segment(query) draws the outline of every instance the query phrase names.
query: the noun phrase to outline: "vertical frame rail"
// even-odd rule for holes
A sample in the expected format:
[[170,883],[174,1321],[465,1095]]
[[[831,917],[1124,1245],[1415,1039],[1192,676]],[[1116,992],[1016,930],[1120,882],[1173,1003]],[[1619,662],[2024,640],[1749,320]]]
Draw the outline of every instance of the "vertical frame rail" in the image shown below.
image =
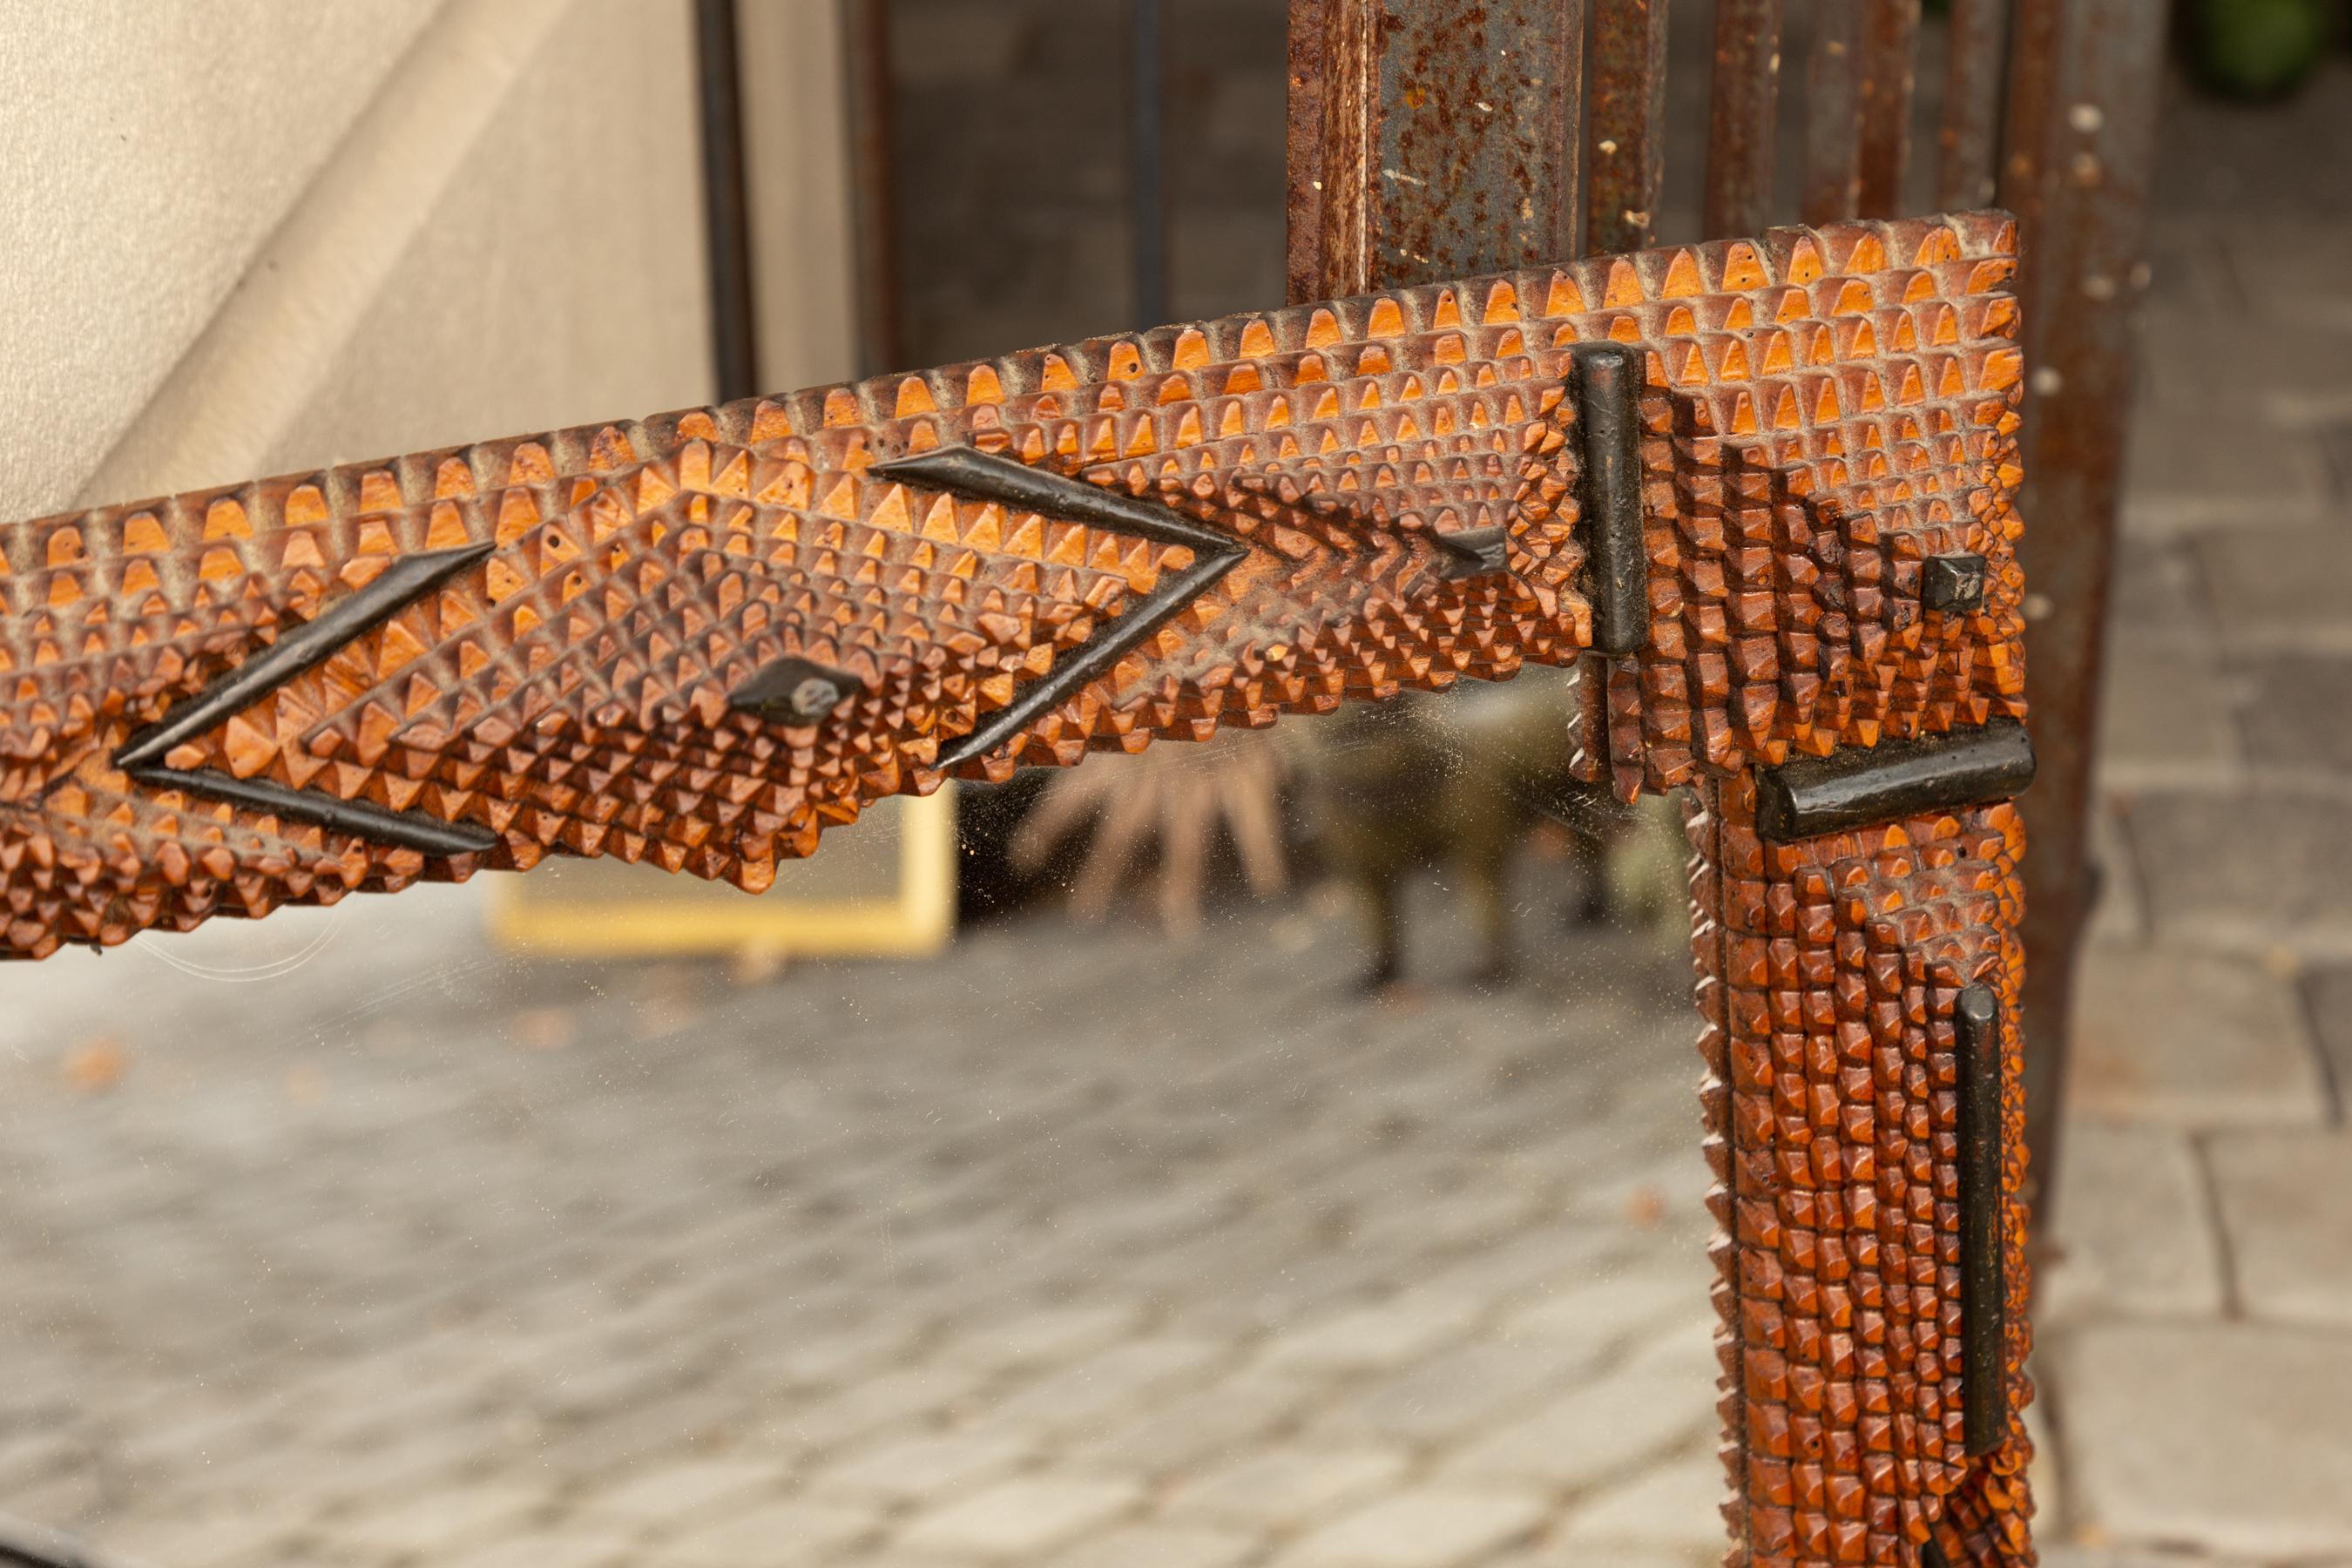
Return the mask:
[[2008,1346],[2006,1249],[2001,1223],[2003,1046],[2000,1002],[1994,986],[1979,982],[1961,989],[1954,1003],[1958,1156],[1964,1389],[1990,1395],[1969,1398],[1963,1407],[1965,1452],[1974,1457],[1994,1451],[2007,1436],[2011,1416],[2005,1365]]
[[1128,16],[1129,270],[1129,315],[1136,327],[1158,326],[1171,319],[1169,260],[1170,232],[1166,168],[1165,29],[1160,0],[1129,0]]
[[857,344],[859,362],[867,374],[903,364],[894,200],[890,16],[888,0],[840,0],[842,30],[847,64],[852,222],[856,274]]

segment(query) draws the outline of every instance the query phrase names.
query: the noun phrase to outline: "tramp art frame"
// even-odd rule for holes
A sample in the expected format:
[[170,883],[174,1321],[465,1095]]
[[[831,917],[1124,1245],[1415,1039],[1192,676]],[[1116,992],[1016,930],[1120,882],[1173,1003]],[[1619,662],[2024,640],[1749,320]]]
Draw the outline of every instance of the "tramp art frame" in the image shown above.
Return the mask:
[[2023,714],[2015,224],[1981,213],[1769,232],[1093,340],[932,371],[240,484],[12,525],[0,565],[0,952],[36,960],[58,949],[573,855],[617,855],[757,889],[877,798],[1305,712],[1544,662],[1582,670],[1581,768],[1619,793],[1685,792],[1707,1149],[1732,1564],[2030,1564],[2022,1121],[2018,1028]]

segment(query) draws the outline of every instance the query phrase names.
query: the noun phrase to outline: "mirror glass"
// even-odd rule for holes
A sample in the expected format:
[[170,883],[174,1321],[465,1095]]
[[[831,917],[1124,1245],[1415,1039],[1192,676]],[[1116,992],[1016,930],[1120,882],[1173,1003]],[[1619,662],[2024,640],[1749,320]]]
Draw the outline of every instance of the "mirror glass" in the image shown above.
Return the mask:
[[[1255,1562],[1288,1543],[1321,1543],[1299,1562],[1458,1563],[1460,1547],[1569,1541],[1705,1544],[1717,1489],[1706,1237],[1679,908],[1655,908],[1681,870],[1669,823],[1609,816],[1604,871],[1623,885],[1591,924],[1566,828],[1523,819],[1494,886],[1460,841],[1487,832],[1484,740],[1408,708],[1322,755],[1263,742],[1282,772],[1283,889],[1255,894],[1222,827],[1192,911],[1167,920],[1165,852],[1109,881],[1099,916],[1044,895],[967,917],[940,952],[912,959],[578,957],[486,943],[479,882],[64,956],[10,973],[8,1272],[0,1285],[8,1512],[155,1563],[487,1561],[674,1563]],[[1429,859],[1396,879],[1403,973],[1372,993],[1361,871],[1408,835]],[[1216,794],[1260,741],[1100,765],[1128,790]],[[1363,778],[1426,768],[1436,812],[1354,799]],[[1480,923],[1496,897],[1511,914],[1514,973],[1495,976]],[[1086,886],[1105,827],[1041,875]],[[966,795],[981,824],[1014,803]]]
[[[1722,1492],[1681,822],[1674,801],[1620,806],[1570,778],[1571,676],[1544,672],[1119,758],[877,812],[759,898],[613,863],[569,863],[65,953],[1,973],[0,1525],[58,1562],[186,1568],[798,1567],[1486,1568],[1718,1562]],[[898,0],[892,108],[900,351],[923,364],[1131,326],[1121,6]],[[1185,320],[1276,301],[1283,293],[1282,8],[1254,0],[1165,5],[1169,313]],[[279,468],[492,431],[425,429],[353,405],[332,440],[274,454]],[[428,330],[456,260],[428,256],[394,335]],[[823,317],[838,300],[772,258],[778,320]],[[751,129],[779,135],[776,104],[751,93]],[[516,414],[539,425],[612,409]]]

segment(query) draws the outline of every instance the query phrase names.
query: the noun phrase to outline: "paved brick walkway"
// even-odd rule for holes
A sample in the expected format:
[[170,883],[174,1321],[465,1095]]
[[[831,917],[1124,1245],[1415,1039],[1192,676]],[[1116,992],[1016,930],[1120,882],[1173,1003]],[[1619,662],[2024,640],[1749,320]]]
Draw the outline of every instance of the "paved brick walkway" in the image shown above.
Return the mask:
[[2352,70],[2336,66],[2298,102],[2271,113],[2179,101],[2168,115],[2142,402],[2136,419],[2102,745],[2105,849],[2112,890],[2087,966],[2059,1202],[2063,1260],[2046,1276],[2040,1355],[2065,1486],[2042,1532],[2059,1565],[2352,1562],[2352,1136],[2345,1129],[2343,1087],[2352,1080]]

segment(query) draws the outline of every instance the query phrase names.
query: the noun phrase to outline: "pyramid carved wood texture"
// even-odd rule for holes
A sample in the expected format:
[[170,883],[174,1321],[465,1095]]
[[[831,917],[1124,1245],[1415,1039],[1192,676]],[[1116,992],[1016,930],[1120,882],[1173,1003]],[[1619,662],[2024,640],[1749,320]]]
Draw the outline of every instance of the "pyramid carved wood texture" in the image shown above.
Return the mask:
[[1962,986],[1983,982],[2000,995],[2004,1026],[1998,1066],[2006,1194],[2024,1179],[2021,1042],[2013,1026],[2021,979],[2021,824],[2012,804],[1971,807],[1790,844],[1768,843],[1756,830],[1753,779],[1742,776],[1703,785],[1685,809],[1695,848],[1694,906],[1720,913],[1694,921],[1714,1209],[1721,1229],[1717,1248],[1732,1524],[1759,1563],[1897,1563],[1932,1529],[1949,1564],[2027,1562],[2026,1311],[2023,1211],[2011,1200],[2000,1205],[2006,1428],[1990,1453],[1971,1458],[1964,1442],[1958,1061],[1952,1008]]
[[[937,788],[956,742],[1105,637],[1131,647],[961,771],[987,777],[1469,678],[1583,659],[1583,767],[1622,793],[1690,785],[1710,1149],[1717,1164],[1734,1561],[1761,1564],[2025,1562],[2023,1265],[2014,1201],[2005,1201],[2011,1432],[1990,1454],[1962,1451],[1952,1001],[1963,984],[1990,983],[2015,1016],[2018,825],[2011,805],[1972,806],[1784,845],[1755,831],[1757,768],[2021,716],[2013,226],[1998,214],[1789,230],[1035,350],[993,361],[210,489],[13,525],[0,563],[0,952],[18,957],[491,868],[527,868],[550,853],[620,855],[756,889],[876,798]],[[1592,647],[1572,350],[1602,339],[1635,346],[1649,636],[1634,655],[1603,659]],[[1233,542],[1217,572],[1183,542],[877,469],[896,458],[959,446],[1118,492]],[[265,682],[235,672],[369,593],[365,628]],[[803,722],[777,702],[730,703],[764,670],[814,667],[839,704]],[[1926,563],[1980,556],[1982,598],[1949,604]],[[2005,1119],[2016,1122],[2014,1030],[2003,1041]]]

